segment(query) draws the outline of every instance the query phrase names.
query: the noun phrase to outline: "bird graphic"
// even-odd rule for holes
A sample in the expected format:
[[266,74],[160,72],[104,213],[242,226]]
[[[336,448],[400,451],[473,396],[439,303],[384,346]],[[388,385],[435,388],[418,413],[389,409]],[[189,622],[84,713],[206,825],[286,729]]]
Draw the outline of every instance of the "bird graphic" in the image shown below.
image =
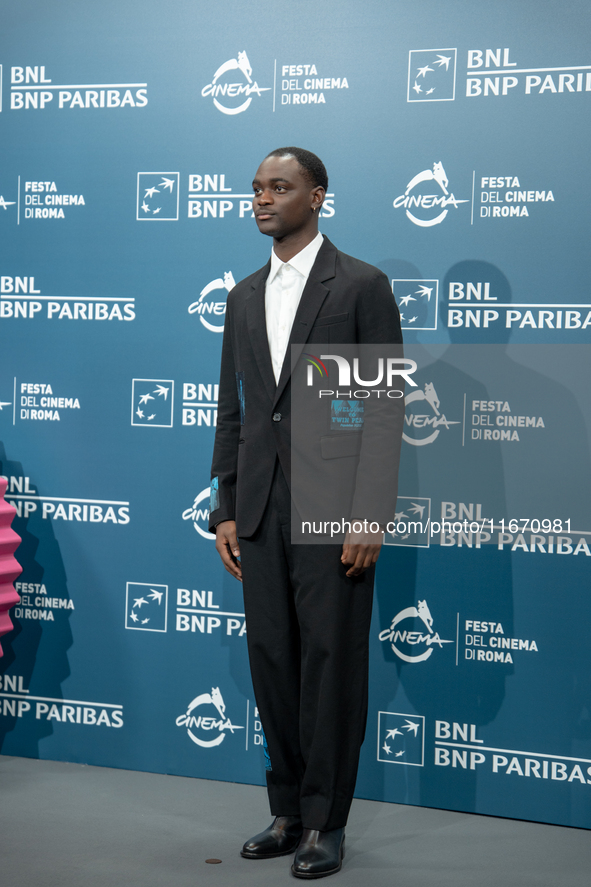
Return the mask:
[[428,65],[421,68],[420,66],[418,69],[418,75],[416,76],[422,76],[423,78],[425,77],[427,72],[432,72],[435,70],[434,69],[428,66]]
[[144,199],[143,205],[142,203],[141,209],[145,212],[150,212],[149,206],[146,203]]
[[2,407],[11,405],[11,402],[0,402],[0,412],[4,408]]
[[438,64],[441,68],[444,64],[447,72],[449,68],[449,64],[451,60],[451,57],[447,57],[442,55],[438,55],[436,61],[432,64]]
[[398,522],[404,518],[407,517],[404,511],[400,512],[395,513],[394,521]]
[[151,197],[156,193],[160,193],[158,189],[155,187],[151,187],[153,188],[146,189],[146,192],[145,197]]
[[16,202],[12,201],[7,201],[2,197],[4,196],[0,196],[0,207],[2,207],[5,211],[9,205],[15,205]]
[[415,723],[407,719],[405,725],[403,725],[403,729],[405,729],[410,732],[413,731],[415,738],[418,734],[419,723]]
[[154,215],[160,212],[161,210],[160,206],[159,208],[155,209],[153,212]]
[[417,503],[413,502],[410,504],[414,507],[408,509],[414,514],[419,514],[420,512],[420,519],[422,520],[424,510],[426,506],[424,505],[420,505]]
[[426,91],[426,95],[428,95],[434,92],[435,91],[435,87],[433,87]]
[[401,306],[407,306],[410,300],[415,301],[417,300],[411,295],[408,295],[401,298],[400,301]]
[[414,317],[410,319],[406,322],[411,323],[412,323],[416,321],[418,318],[418,316],[414,316]]
[[148,421],[150,421],[154,419],[156,415],[157,414],[153,414],[149,416],[148,417]]
[[171,194],[175,183],[173,179],[168,179],[163,176],[163,180],[160,184],[161,187],[169,188],[170,192]]
[[157,385],[157,389],[156,387],[154,394],[155,393],[159,396],[163,396],[166,401],[169,389],[167,386]]
[[394,739],[396,735],[403,735],[399,729],[395,728],[387,731],[386,735],[386,739],[390,738]]
[[422,92],[422,90],[419,84],[415,81],[414,86],[412,87],[414,91],[418,94]]
[[160,604],[163,596],[163,592],[159,592],[154,589],[150,588],[151,594],[149,595],[153,600],[157,600],[159,605]]
[[400,320],[405,320],[404,316],[401,311],[400,314]]
[[144,414],[142,410],[138,407],[136,414],[139,418],[144,418]]
[[137,622],[138,620],[138,616],[132,611],[130,615],[130,618],[133,620],[131,621]]
[[427,296],[428,301],[430,301],[432,290],[433,292],[433,287],[428,287],[421,284],[416,292],[416,293],[422,297]]
[[139,401],[140,405],[143,404],[147,403],[148,399],[149,400],[155,399],[149,393],[141,396]]
[[149,617],[147,618],[142,620],[141,623],[143,625],[149,622]]
[[148,605],[149,602],[144,598],[142,597],[138,599],[134,599],[134,609],[137,605],[138,609],[141,609],[141,606],[144,604]]
[[383,749],[388,755],[391,754],[391,748],[385,741],[384,744],[382,747]]
[[404,750],[401,750],[394,755],[397,757],[399,757],[403,755],[404,754]]

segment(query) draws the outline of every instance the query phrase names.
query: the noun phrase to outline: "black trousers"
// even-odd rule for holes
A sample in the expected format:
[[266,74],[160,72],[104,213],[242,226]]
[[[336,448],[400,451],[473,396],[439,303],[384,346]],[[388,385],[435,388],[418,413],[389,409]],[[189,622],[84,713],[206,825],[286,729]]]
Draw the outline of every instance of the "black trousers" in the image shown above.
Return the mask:
[[272,815],[301,815],[305,828],[327,830],[345,826],[356,781],[360,748],[364,737],[367,713],[369,632],[375,567],[355,578],[348,578],[341,562],[342,545],[292,545],[290,529],[291,495],[278,462],[265,514],[255,537],[240,539],[248,646],[254,691],[268,748],[267,783]]

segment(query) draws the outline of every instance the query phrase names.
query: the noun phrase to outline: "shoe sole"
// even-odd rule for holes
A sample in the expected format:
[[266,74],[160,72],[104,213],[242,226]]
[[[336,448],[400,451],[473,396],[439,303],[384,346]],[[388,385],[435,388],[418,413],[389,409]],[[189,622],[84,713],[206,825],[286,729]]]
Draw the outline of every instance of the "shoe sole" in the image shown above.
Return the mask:
[[293,854],[297,849],[299,845],[299,841],[293,848],[279,852],[274,853],[262,854],[258,854],[250,853],[243,851],[239,851],[242,858],[260,860],[280,857]]
[[291,871],[292,875],[297,878],[304,879],[316,879],[328,876],[337,873],[341,870],[342,866],[342,859],[340,863],[336,868],[323,872],[315,873],[299,873],[295,871],[292,864]]

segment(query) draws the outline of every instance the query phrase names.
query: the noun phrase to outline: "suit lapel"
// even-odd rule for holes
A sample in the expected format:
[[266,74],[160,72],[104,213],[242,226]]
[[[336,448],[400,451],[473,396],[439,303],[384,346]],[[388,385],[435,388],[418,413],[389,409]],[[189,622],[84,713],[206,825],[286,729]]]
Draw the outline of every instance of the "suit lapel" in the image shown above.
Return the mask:
[[272,402],[275,396],[276,387],[267,335],[265,308],[265,286],[270,267],[270,260],[252,283],[252,291],[247,301],[247,325],[257,365],[269,397]]
[[[336,256],[337,251],[333,244],[325,237],[303,291],[293,324],[287,349],[279,381],[274,395],[273,406],[277,404],[284,390],[291,375],[292,360],[300,355],[302,350],[310,335],[312,327],[323,303],[330,291],[330,286],[325,286],[325,282],[335,277]],[[264,296],[263,298],[263,321],[264,319]]]

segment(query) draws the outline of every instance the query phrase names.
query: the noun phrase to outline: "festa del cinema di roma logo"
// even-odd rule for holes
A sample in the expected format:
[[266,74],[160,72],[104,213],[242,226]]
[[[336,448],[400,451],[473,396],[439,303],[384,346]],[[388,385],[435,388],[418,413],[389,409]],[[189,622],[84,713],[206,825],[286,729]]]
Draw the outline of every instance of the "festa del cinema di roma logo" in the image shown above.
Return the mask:
[[[188,737],[197,745],[204,748],[211,748],[220,745],[225,738],[227,730],[233,734],[235,730],[243,730],[244,726],[234,725],[225,713],[226,706],[219,688],[215,687],[208,693],[203,693],[196,697],[190,702],[186,712],[176,718],[176,726],[186,726]],[[212,707],[217,711],[217,716],[213,714]],[[203,714],[197,710],[203,707]],[[213,734],[213,738],[206,738]]]
[[[207,299],[210,293],[220,290],[226,290],[226,296],[235,286],[235,280],[231,271],[224,273],[223,279],[219,278],[215,279],[210,282],[201,290],[199,299],[191,304],[188,309],[188,313],[193,314],[197,314],[202,325],[208,330],[215,333],[223,333],[225,320],[226,306],[226,302]],[[221,323],[212,323],[205,319],[206,314],[220,317]]]
[[[433,620],[427,602],[423,600],[418,602],[417,607],[407,607],[400,611],[393,619],[389,628],[380,632],[379,641],[390,641],[392,649],[397,656],[404,661],[412,664],[425,661],[432,655],[434,644],[442,648],[443,644],[455,643],[451,640],[440,639],[439,633],[433,630]],[[426,633],[422,630],[403,628],[400,624],[406,621],[420,619],[427,629]],[[410,651],[415,647],[422,651],[417,653],[404,652],[401,646]]]
[[[412,392],[405,397],[405,402],[407,409],[405,415],[405,425],[419,430],[419,434],[424,433],[425,428],[428,433],[430,428],[434,429],[423,437],[412,437],[403,431],[403,439],[408,443],[414,446],[423,446],[433,443],[440,433],[441,427],[448,429],[451,425],[462,424],[458,421],[451,421],[439,410],[440,402],[433,383],[425,383],[424,390],[419,389]],[[407,408],[414,403],[427,404],[431,410],[433,415],[415,411]],[[421,405],[420,410],[425,409]]]
[[[441,162],[435,162],[432,169],[426,169],[420,172],[409,181],[403,194],[394,199],[393,203],[394,209],[405,208],[407,218],[415,225],[426,228],[441,224],[448,215],[448,207],[458,208],[460,204],[469,202],[469,199],[457,199],[448,189],[448,179],[443,166]],[[436,190],[434,194],[424,192]]]
[[[245,51],[240,51],[237,58],[231,59],[222,64],[216,71],[211,82],[202,88],[201,95],[206,98],[211,96],[215,107],[225,115],[237,115],[247,110],[252,102],[253,93],[260,97],[263,92],[270,91],[271,87],[260,88],[256,81],[252,80],[252,68],[247,55]],[[235,78],[234,71],[241,73],[241,79],[237,82],[232,82]],[[239,101],[243,96],[247,96],[244,101]],[[241,103],[235,104],[236,99]]]

